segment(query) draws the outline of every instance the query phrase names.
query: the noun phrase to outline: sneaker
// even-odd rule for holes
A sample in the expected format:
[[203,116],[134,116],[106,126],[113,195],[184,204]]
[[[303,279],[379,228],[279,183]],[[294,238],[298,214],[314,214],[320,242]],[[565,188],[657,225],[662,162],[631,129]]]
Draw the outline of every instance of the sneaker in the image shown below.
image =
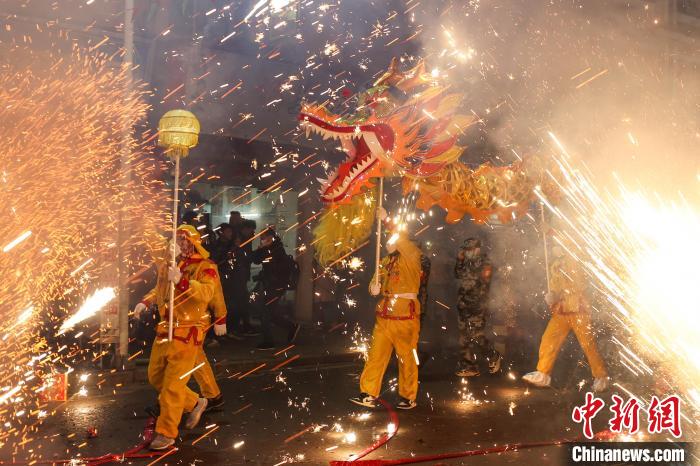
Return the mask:
[[264,343],[260,343],[256,348],[256,349],[264,351],[268,351],[273,350],[276,348],[274,344],[270,343],[262,342]]
[[594,392],[599,393],[607,391],[609,387],[609,377],[601,377],[603,378],[598,378],[594,379],[593,386],[593,388],[592,386]]
[[166,449],[175,444],[175,439],[167,437],[159,433],[157,433],[155,437],[151,442],[148,449],[158,451]]
[[216,339],[212,339],[205,343],[205,347],[210,348],[215,348],[220,346],[220,344],[218,340]]
[[535,386],[545,388],[550,387],[551,381],[551,377],[547,374],[538,371],[534,371],[527,374],[522,377],[524,381]]
[[411,400],[401,397],[400,400],[396,406],[397,409],[408,410],[415,408],[417,404],[415,400]]
[[375,401],[375,397],[371,396],[366,393],[360,393],[360,395],[355,397],[350,398],[349,401],[355,404],[366,407],[370,408],[374,408],[377,406]]
[[480,371],[477,367],[469,366],[465,366],[458,368],[458,370],[454,373],[459,377],[475,377],[480,375]]
[[207,399],[208,401],[206,409],[207,412],[221,407],[224,405],[224,401],[223,394],[220,393],[219,395],[213,398],[209,398]]
[[496,357],[495,357],[490,360],[488,365],[490,374],[495,374],[500,371],[502,359],[503,359],[502,355],[500,353],[496,353]]
[[202,415],[206,409],[209,401],[205,398],[199,398],[193,410],[189,414],[185,424],[185,429],[192,429],[196,427],[200,420]]
[[301,326],[300,324],[295,324],[293,328],[289,330],[288,337],[288,341],[289,343],[293,343],[296,339],[300,330]]

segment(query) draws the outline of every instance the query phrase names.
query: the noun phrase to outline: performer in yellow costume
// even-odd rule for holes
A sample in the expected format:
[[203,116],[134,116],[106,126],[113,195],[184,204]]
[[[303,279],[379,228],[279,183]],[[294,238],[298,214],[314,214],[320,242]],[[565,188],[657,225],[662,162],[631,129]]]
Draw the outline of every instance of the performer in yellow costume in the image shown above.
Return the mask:
[[[156,425],[156,435],[149,448],[156,450],[165,449],[173,445],[178,434],[178,426],[184,411],[190,413],[184,427],[195,428],[208,404],[207,398],[201,398],[186,386],[194,367],[207,359],[201,348],[206,329],[210,327],[210,317],[208,309],[220,289],[220,285],[216,265],[208,259],[209,253],[202,247],[200,235],[193,226],[183,225],[178,228],[177,241],[179,263],[175,268],[164,263],[159,268],[156,286],[134,310],[136,318],[151,303],[157,304],[160,316],[148,368],[149,380],[159,394],[160,413]],[[176,288],[174,311],[173,341],[168,343],[168,299],[170,282],[174,283]],[[210,366],[208,373],[203,375],[201,383],[213,392],[218,391],[218,386],[213,390],[211,382],[216,385]],[[217,321],[214,326],[216,335],[226,334],[225,315],[221,317],[217,313]]]
[[546,296],[546,301],[552,312],[552,317],[542,337],[539,352],[539,360],[536,371],[526,374],[522,379],[529,383],[541,387],[549,387],[551,382],[551,373],[559,351],[569,333],[573,331],[590,365],[594,379],[593,390],[597,392],[605,391],[608,387],[609,381],[605,365],[598,351],[591,325],[591,314],[590,307],[585,295],[585,276],[578,263],[559,246],[554,246],[553,251],[554,259],[550,267],[550,290]]
[[[208,399],[207,410],[217,408],[222,406],[224,401],[211,366],[204,351],[204,344],[198,346],[199,351],[195,363],[195,367],[202,365],[193,374],[195,380],[200,388],[201,395]],[[220,279],[217,278],[216,289],[214,296],[210,304],[209,308],[213,313],[215,321],[214,326],[216,335],[221,336],[226,334],[226,321],[227,311]]]
[[421,250],[408,239],[405,232],[395,232],[387,243],[387,249],[390,254],[382,259],[379,270],[379,282],[375,276],[370,284],[370,294],[381,297],[376,306],[376,320],[369,355],[360,379],[360,395],[349,400],[353,403],[369,407],[375,407],[375,398],[380,394],[383,377],[393,351],[397,355],[399,366],[399,392],[400,400],[396,407],[400,409],[411,409],[415,407],[418,387],[418,373],[417,346],[420,328],[420,304],[417,298],[420,285],[421,267]]

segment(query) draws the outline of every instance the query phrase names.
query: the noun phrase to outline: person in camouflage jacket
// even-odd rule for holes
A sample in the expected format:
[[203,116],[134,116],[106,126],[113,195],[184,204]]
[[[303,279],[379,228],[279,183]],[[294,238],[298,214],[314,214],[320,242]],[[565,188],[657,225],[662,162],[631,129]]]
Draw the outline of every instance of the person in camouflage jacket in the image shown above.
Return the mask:
[[492,272],[492,267],[486,255],[481,248],[481,240],[474,238],[466,239],[459,251],[455,267],[455,275],[459,282],[458,301],[458,322],[460,334],[461,357],[456,374],[461,377],[476,376],[480,375],[479,365],[487,361],[490,373],[496,373],[500,368],[502,357],[485,335],[485,328],[488,315],[487,304]]

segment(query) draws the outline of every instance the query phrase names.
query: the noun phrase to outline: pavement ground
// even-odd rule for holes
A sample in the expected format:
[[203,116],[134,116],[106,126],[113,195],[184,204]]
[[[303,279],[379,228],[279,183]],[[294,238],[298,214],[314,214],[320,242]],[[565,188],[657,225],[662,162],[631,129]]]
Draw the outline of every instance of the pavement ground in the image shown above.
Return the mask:
[[[363,364],[361,355],[348,350],[348,337],[306,332],[298,344],[281,351],[263,353],[241,348],[239,343],[224,343],[220,348],[208,349],[226,402],[221,410],[206,414],[197,429],[180,431],[176,452],[160,460],[155,464],[276,465],[288,463],[322,465],[334,460],[346,460],[372,444],[390,428],[391,419],[385,409],[365,409],[348,402],[348,398],[357,394],[359,377]],[[583,403],[586,387],[580,390],[574,379],[587,373],[587,367],[573,367],[573,376],[556,384],[554,389],[532,389],[519,380],[522,373],[505,367],[501,374],[464,379],[455,376],[456,349],[440,347],[429,358],[422,358],[418,407],[410,411],[398,411],[399,428],[396,437],[364,459],[396,459],[466,450],[483,449],[514,443],[547,442],[575,438],[581,436],[581,427],[570,420],[573,407]],[[141,434],[148,419],[144,407],[155,404],[155,394],[147,382],[136,382],[88,388],[86,397],[75,393],[68,402],[55,407],[56,413],[49,417],[36,435],[21,445],[6,445],[0,449],[0,459],[14,461],[76,459],[126,451],[141,441]],[[466,465],[533,464],[564,464],[565,447],[552,446],[424,464]],[[383,399],[396,403],[396,365],[393,360],[385,376]],[[595,431],[607,428],[608,413],[594,419]],[[155,458],[124,461],[129,464],[149,465]],[[561,366],[580,366],[580,361],[563,358]],[[93,438],[88,437],[91,430],[98,434]]]

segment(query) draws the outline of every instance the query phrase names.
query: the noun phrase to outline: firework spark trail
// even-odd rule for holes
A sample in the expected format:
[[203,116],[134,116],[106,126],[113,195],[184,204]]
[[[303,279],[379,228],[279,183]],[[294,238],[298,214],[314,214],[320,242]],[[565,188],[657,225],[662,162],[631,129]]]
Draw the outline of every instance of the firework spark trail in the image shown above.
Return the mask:
[[583,264],[612,310],[612,318],[620,324],[613,342],[618,348],[621,364],[635,374],[653,372],[656,379],[668,381],[668,388],[682,394],[689,406],[700,409],[700,332],[700,308],[695,295],[697,271],[696,267],[700,260],[700,210],[682,198],[674,200],[662,199],[658,194],[629,190],[616,176],[617,188],[613,193],[596,188],[589,171],[574,166],[567,155],[557,159],[562,175],[559,186],[564,196],[562,206],[557,208],[548,203],[548,208],[567,228],[557,232],[556,241]]
[[[61,347],[43,337],[56,334],[69,313],[80,307],[90,290],[103,289],[100,296],[108,301],[105,290],[116,285],[117,243],[122,245],[125,270],[129,275],[151,261],[158,233],[166,224],[167,191],[155,178],[155,166],[148,146],[127,135],[126,129],[144,120],[148,106],[144,101],[145,90],[138,84],[127,93],[128,73],[101,55],[84,53],[77,50],[62,56],[43,55],[22,47],[5,50],[0,59],[0,118],[3,122],[0,159],[0,196],[3,200],[3,222],[0,226],[0,270],[6,271],[0,281],[0,309],[4,310],[0,324],[0,350],[5,356],[0,363],[1,397],[14,400],[0,415],[0,422],[7,426],[2,442],[29,435],[38,419],[37,414],[20,416],[15,413],[39,413],[37,391],[42,379],[54,372],[68,373],[83,360],[93,360],[92,346],[78,346],[79,341],[67,332],[62,336]],[[95,312],[103,303],[88,300],[84,308],[65,323],[62,332]],[[120,220],[129,234],[119,240],[117,232]],[[125,181],[119,174],[125,170],[131,173]],[[144,131],[143,139],[152,135]]]
[[115,289],[111,287],[107,287],[96,291],[95,293],[88,297],[81,307],[77,311],[77,312],[64,321],[59,330],[59,334],[62,334],[72,328],[79,323],[91,317],[116,297]]

